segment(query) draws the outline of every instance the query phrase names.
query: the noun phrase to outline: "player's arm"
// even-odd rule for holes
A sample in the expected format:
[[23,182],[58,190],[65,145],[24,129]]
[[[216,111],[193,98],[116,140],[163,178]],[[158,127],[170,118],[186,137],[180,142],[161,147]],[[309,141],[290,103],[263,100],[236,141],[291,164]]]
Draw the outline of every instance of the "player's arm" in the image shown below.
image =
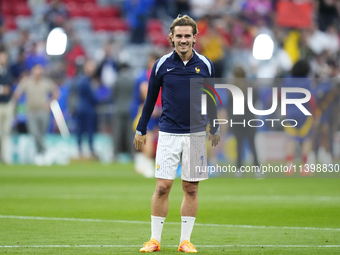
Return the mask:
[[156,61],[151,72],[148,89],[147,96],[143,107],[142,114],[139,120],[139,122],[136,129],[136,134],[134,140],[135,147],[137,150],[141,150],[145,144],[146,142],[146,138],[147,126],[155,106],[159,92],[161,84],[161,79],[159,75],[155,76],[155,71],[158,61]]
[[[209,137],[209,141],[211,141],[212,146],[217,146],[220,140],[220,127],[218,123],[217,122],[214,126],[214,119],[217,119],[217,108],[213,100],[209,95],[207,98],[207,112],[209,120],[210,126]],[[212,68],[211,73],[209,85],[214,88],[214,84],[215,72],[213,64],[211,63]],[[211,94],[214,95],[214,94],[211,90]]]

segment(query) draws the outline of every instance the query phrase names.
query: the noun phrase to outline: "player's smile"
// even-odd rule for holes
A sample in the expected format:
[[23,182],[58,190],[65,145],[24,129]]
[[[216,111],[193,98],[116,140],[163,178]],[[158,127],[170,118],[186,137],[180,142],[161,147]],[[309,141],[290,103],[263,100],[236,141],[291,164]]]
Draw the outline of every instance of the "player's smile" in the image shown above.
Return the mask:
[[193,30],[191,26],[178,26],[174,28],[174,34],[172,37],[173,41],[175,44],[175,49],[178,54],[183,55],[188,55],[184,57],[186,58],[190,58],[192,49],[194,44],[196,40],[196,36],[193,35]]

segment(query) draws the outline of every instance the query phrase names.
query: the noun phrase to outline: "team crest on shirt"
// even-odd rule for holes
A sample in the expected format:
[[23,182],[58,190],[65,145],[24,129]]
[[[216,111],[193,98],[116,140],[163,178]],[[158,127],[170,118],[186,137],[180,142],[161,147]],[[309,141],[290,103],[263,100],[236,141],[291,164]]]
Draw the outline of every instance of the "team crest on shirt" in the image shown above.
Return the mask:
[[196,66],[195,69],[196,73],[199,73],[200,71],[199,66]]
[[156,170],[159,170],[160,166],[158,163],[156,166]]

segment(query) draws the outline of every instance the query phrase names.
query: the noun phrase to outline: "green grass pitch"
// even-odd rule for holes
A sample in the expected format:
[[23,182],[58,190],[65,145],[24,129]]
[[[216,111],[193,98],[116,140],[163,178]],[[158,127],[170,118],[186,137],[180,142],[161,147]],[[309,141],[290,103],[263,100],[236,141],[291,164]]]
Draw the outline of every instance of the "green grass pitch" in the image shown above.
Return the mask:
[[[150,201],[155,187],[155,179],[145,179],[134,172],[132,164],[124,165],[117,164],[105,165],[90,163],[65,166],[40,167],[28,166],[10,166],[0,165],[0,254],[139,254],[139,249],[150,237]],[[201,254],[340,254],[340,179],[287,178],[283,179],[226,179],[214,178],[199,184],[199,210],[191,239]],[[180,207],[182,198],[181,181],[176,179],[170,195],[169,213],[163,229],[161,254],[176,254],[180,236]]]

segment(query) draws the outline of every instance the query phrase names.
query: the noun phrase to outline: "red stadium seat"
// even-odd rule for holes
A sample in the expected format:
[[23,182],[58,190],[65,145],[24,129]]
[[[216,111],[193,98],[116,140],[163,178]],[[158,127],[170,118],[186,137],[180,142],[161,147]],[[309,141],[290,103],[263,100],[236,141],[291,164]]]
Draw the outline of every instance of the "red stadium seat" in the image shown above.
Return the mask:
[[167,36],[161,32],[153,32],[148,35],[150,40],[151,41],[153,45],[161,46],[165,46],[165,47],[169,46],[169,42]]
[[107,19],[96,19],[92,21],[93,26],[92,26],[95,31],[104,30],[105,30],[105,31],[110,29],[109,22]]
[[16,14],[14,13],[14,9],[12,7],[14,6],[12,6],[6,2],[1,2],[1,11],[2,15],[12,15]]
[[87,13],[89,18],[90,17],[93,20],[101,19],[103,18],[102,13],[102,12],[101,8],[97,7],[98,6],[94,5],[93,6],[90,10],[89,8]]
[[77,0],[65,0],[61,1],[63,2],[67,5],[72,2],[75,2]]
[[123,19],[116,18],[114,19],[110,19],[109,22],[109,30],[112,31],[122,31],[124,32],[129,30],[129,27],[127,21]]
[[23,3],[17,3],[16,5],[15,3],[14,10],[14,14],[17,16],[31,16],[31,11],[29,7],[28,8],[27,4]]
[[120,15],[120,10],[117,8],[112,6],[110,7],[105,7],[107,8],[102,7],[101,10],[102,17],[113,18],[118,18]]
[[85,16],[88,17],[92,17],[92,14],[93,10],[97,8],[95,4],[88,2],[90,3],[85,3],[83,7],[84,8]]
[[70,16],[73,17],[81,17],[86,16],[86,13],[83,7],[83,5],[74,3],[73,1],[72,3],[71,3],[67,5],[67,9],[68,11]]
[[65,5],[67,10],[69,11],[71,9],[77,8],[77,3],[73,0],[71,1],[66,3]]
[[16,22],[15,21],[15,17],[11,16],[5,16],[4,19],[5,28],[8,30],[16,30],[17,28]]
[[162,22],[156,19],[152,19],[154,20],[149,20],[147,24],[147,33],[156,32],[154,31],[158,32],[162,32],[163,31],[163,27]]

